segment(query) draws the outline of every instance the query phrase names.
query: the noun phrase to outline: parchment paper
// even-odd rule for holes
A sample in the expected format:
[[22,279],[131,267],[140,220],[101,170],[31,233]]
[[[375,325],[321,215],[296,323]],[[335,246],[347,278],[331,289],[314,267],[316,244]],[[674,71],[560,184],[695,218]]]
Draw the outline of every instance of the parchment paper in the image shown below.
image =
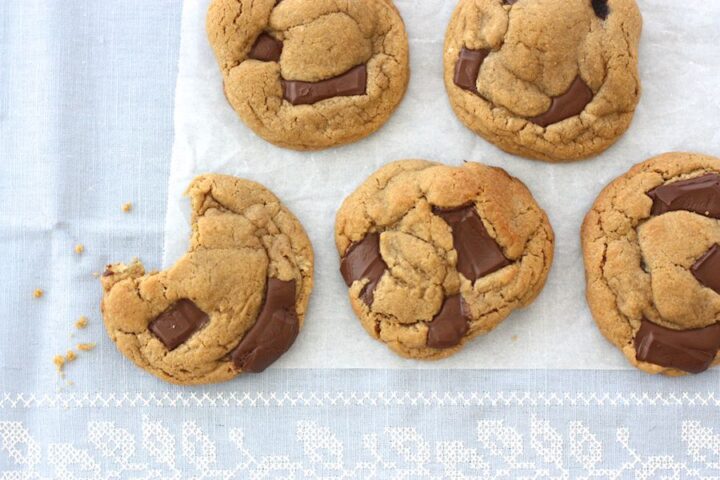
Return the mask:
[[[235,115],[223,96],[220,73],[207,41],[204,26],[208,0],[185,1],[175,111],[175,137],[169,187],[164,266],[172,264],[187,249],[189,230],[189,204],[182,194],[193,177],[204,172],[227,173],[266,184],[300,219],[313,242],[316,256],[316,283],[305,325],[293,348],[275,364],[275,368],[339,368],[630,369],[621,353],[605,341],[595,326],[585,302],[579,228],[586,211],[604,185],[636,163],[666,151],[696,151],[720,155],[720,94],[720,1],[640,0],[644,21],[640,59],[644,92],[631,129],[611,150],[591,160],[562,165],[552,165],[507,155],[466,129],[451,112],[442,80],[442,49],[445,30],[456,0],[396,0],[409,32],[412,74],[408,92],[398,111],[379,132],[355,144],[318,153],[298,153],[275,147],[254,135]],[[531,307],[513,314],[491,334],[474,340],[459,354],[439,362],[419,362],[399,358],[365,333],[348,305],[347,290],[338,271],[338,260],[333,238],[334,215],[342,200],[377,168],[396,159],[423,158],[457,164],[469,159],[503,167],[527,184],[550,217],[556,234],[556,258],[545,290]]]

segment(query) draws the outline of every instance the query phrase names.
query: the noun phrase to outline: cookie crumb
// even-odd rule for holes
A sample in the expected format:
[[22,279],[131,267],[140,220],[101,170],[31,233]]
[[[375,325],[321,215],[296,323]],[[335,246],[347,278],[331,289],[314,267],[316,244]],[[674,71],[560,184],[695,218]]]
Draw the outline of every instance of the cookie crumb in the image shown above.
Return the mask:
[[53,357],[53,363],[55,366],[57,372],[61,374],[62,374],[63,369],[65,364],[65,358],[61,355],[57,355]]
[[513,335],[511,338],[512,341],[515,342],[518,340],[518,335]]
[[131,202],[127,202],[122,205],[122,211],[126,213],[130,212],[131,211],[133,206]]
[[33,296],[36,298],[40,298],[44,295],[44,291],[41,289],[35,289],[33,293]]
[[75,323],[74,325],[76,329],[82,329],[86,328],[88,324],[88,320],[86,316],[81,316]]
[[85,250],[85,248],[83,244],[79,243],[74,248],[74,250],[76,254],[82,254]]
[[[53,363],[55,366],[57,372],[61,378],[65,379],[65,374],[64,369],[67,364],[74,361],[78,359],[78,354],[72,349],[67,351],[66,355],[55,355],[53,358]],[[91,350],[95,347],[95,343],[83,343],[77,345],[77,349],[83,351],[87,351]],[[72,381],[68,381],[68,385],[73,385],[74,383]]]

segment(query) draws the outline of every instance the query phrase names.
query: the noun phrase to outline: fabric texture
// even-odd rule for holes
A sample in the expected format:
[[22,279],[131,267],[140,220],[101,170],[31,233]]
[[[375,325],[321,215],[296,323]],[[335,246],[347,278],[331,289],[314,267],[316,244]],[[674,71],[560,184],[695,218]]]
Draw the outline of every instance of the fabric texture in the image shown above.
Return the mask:
[[[160,267],[173,127],[174,94],[180,41],[181,1],[0,0],[0,243],[0,312],[4,331],[0,336],[0,479],[185,478],[261,479],[266,478],[716,478],[720,476],[720,371],[710,371],[700,376],[672,379],[632,371],[484,370],[471,363],[457,370],[377,369],[279,368],[219,385],[187,388],[168,385],[144,373],[122,357],[104,332],[99,312],[100,284],[92,275],[109,262],[141,257],[150,268]],[[57,375],[51,358],[82,342],[97,342],[97,347],[66,366],[64,380]],[[718,155],[718,138],[697,138],[697,146]],[[72,324],[83,314],[90,319],[86,330],[76,330]],[[703,9],[707,3],[692,0],[682,7]],[[658,6],[657,15],[673,15],[672,9]],[[86,245],[84,254],[73,253],[77,242]],[[134,204],[127,214],[120,207],[126,201]],[[720,57],[701,59],[717,67]],[[38,287],[46,292],[40,299],[32,296]],[[707,25],[712,26],[718,17],[707,14]],[[718,106],[717,95],[706,100]],[[674,35],[660,30],[651,35]]]

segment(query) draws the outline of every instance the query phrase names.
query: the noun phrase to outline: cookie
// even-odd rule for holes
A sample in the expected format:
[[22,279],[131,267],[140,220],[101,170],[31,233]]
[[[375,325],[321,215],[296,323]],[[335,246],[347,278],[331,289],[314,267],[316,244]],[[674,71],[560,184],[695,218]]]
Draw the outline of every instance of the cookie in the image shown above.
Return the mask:
[[168,382],[186,385],[226,381],[243,372],[261,372],[290,348],[302,326],[313,283],[313,249],[300,223],[269,190],[254,182],[223,175],[203,175],[194,179],[187,192],[192,204],[192,238],[188,252],[167,270],[146,274],[141,262],[109,265],[101,278],[103,293],[101,308],[107,332],[120,351],[141,368]]
[[349,288],[350,301],[363,326],[372,337],[381,341],[401,356],[419,359],[438,359],[456,353],[469,339],[489,332],[515,309],[530,304],[543,287],[552,261],[554,236],[547,217],[524,185],[501,169],[469,162],[458,168],[422,160],[403,160],[385,166],[372,175],[346,199],[337,213],[335,237],[343,277]]
[[400,102],[407,88],[409,74],[408,41],[403,22],[391,0],[336,1],[332,0],[213,0],[207,16],[207,29],[210,42],[222,71],[226,97],[241,119],[262,138],[276,145],[297,150],[315,150],[356,141],[372,133],[385,123]]
[[587,282],[587,298],[592,314],[605,337],[624,353],[633,365],[646,372],[667,374],[698,373],[719,362],[720,334],[720,208],[720,159],[691,153],[670,153],[649,160],[634,167],[627,173],[610,183],[602,192],[587,215],[582,228],[582,240]]
[[575,160],[598,154],[613,144],[629,128],[640,94],[640,83],[638,71],[638,44],[643,21],[635,0],[459,0],[446,33],[444,60],[444,80],[452,108],[463,123],[476,133],[507,152],[530,158],[556,162]]

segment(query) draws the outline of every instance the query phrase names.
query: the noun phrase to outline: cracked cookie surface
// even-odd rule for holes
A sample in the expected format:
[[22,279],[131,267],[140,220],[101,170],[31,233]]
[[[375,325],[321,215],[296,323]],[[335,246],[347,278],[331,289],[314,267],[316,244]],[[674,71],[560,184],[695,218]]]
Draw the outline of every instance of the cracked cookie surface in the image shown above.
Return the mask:
[[208,12],[207,25],[208,36],[222,72],[226,97],[243,121],[260,136],[278,146],[300,150],[315,150],[356,141],[372,133],[385,123],[400,102],[406,90],[409,76],[408,41],[403,22],[391,0],[369,0],[357,1],[335,0],[213,0]]
[[101,307],[108,334],[122,353],[140,367],[164,380],[178,384],[202,384],[228,380],[243,372],[261,372],[291,346],[302,325],[313,283],[313,253],[311,244],[300,223],[269,190],[254,182],[223,175],[203,175],[194,179],[187,192],[192,204],[192,236],[189,251],[168,270],[146,274],[141,262],[110,264],[101,279],[104,292]]
[[389,164],[373,174],[345,200],[337,214],[335,233],[336,246],[341,259],[341,272],[348,286],[351,304],[366,331],[401,356],[420,359],[439,359],[455,353],[471,338],[489,332],[515,309],[529,304],[543,288],[552,261],[554,236],[547,217],[524,185],[501,169],[469,162],[458,168],[423,160],[404,160]]
[[671,153],[656,157],[638,165],[608,185],[599,196],[583,222],[582,239],[587,282],[586,293],[591,312],[604,336],[623,352],[632,365],[646,372],[667,374],[698,373],[719,362],[720,332],[720,258],[717,246],[720,242],[720,159],[692,153]]
[[640,95],[640,83],[638,71],[638,44],[642,26],[641,14],[634,0],[460,0],[446,32],[444,62],[444,80],[451,105],[457,116],[469,128],[508,153],[549,161],[569,161],[588,157],[602,152],[615,142],[629,127]]

